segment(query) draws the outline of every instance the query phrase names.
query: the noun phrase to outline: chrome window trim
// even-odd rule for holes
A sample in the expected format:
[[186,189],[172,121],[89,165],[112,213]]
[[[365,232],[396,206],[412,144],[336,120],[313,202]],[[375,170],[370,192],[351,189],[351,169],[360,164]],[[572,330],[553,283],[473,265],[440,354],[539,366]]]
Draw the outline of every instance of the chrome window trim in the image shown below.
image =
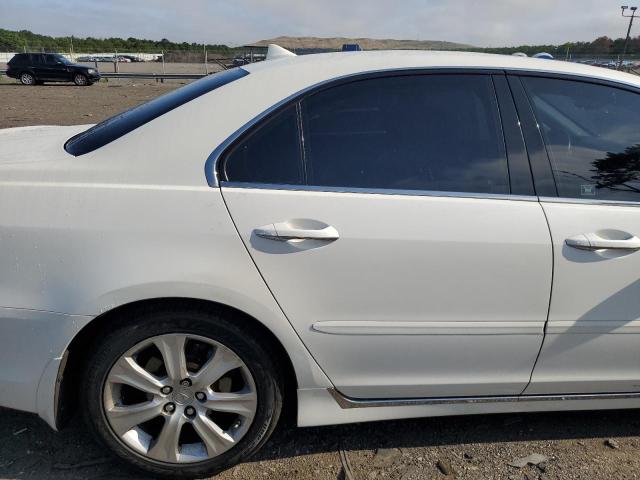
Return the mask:
[[501,200],[538,202],[538,197],[534,196],[507,194],[475,193],[471,192],[454,192],[422,190],[393,189],[373,188],[344,187],[322,186],[269,184],[241,182],[234,182],[220,181],[220,187],[224,188],[275,190],[301,191],[314,192],[366,194],[384,195],[411,196],[443,197],[460,198]]
[[590,205],[615,206],[640,207],[640,201],[637,202],[633,201],[622,201],[599,199],[590,199],[563,197],[549,197],[546,196],[538,198],[541,203],[558,203],[569,204]]
[[455,404],[479,404],[512,402],[516,403],[523,402],[556,401],[593,400],[603,400],[608,399],[612,400],[635,399],[640,400],[640,393],[634,392],[590,394],[566,394],[532,395],[492,396],[470,397],[448,397],[426,398],[403,398],[381,399],[359,399],[345,396],[334,388],[327,388],[328,392],[342,409],[385,407],[424,406]]
[[612,206],[640,207],[640,201],[618,201],[594,199],[588,199],[561,197],[540,197],[527,195],[462,192],[435,191],[427,190],[392,189],[324,186],[298,185],[268,184],[245,182],[234,182],[220,181],[218,186],[227,188],[248,189],[302,191],[314,192],[368,194],[383,195],[440,197],[501,200],[572,204]]
[[519,68],[505,68],[504,70],[506,75],[512,75],[522,77],[541,77],[582,82],[622,89],[636,93],[640,93],[640,86],[636,83],[628,82],[618,79],[614,79],[588,75],[583,73],[569,72],[561,72],[545,70],[534,70]]

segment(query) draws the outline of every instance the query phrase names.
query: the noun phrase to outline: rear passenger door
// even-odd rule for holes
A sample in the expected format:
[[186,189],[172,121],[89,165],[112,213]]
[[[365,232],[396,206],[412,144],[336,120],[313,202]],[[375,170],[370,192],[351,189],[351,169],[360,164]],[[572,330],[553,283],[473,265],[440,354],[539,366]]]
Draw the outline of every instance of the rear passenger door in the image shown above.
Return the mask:
[[338,389],[347,396],[365,398],[433,397],[520,394],[527,384],[542,341],[550,294],[552,259],[549,231],[541,208],[536,199],[515,111],[504,77],[485,74],[413,74],[354,79],[328,86],[289,104],[241,137],[221,160],[218,169],[223,195],[243,241],[273,294],[306,345]]
[[57,81],[61,79],[60,72],[57,71],[57,66],[52,55],[44,54],[31,54],[31,64],[36,77],[38,80],[53,81]]
[[549,224],[554,247],[554,277],[548,324],[544,344],[529,387],[525,393],[596,393],[640,391],[640,92],[636,89],[572,79],[536,77],[511,78],[512,85],[522,111],[525,124],[538,124],[549,156],[538,157],[538,179],[553,178],[558,192],[548,190],[540,200]]
[[30,66],[33,72],[38,80],[52,80],[52,74],[51,70],[47,65],[45,61],[45,54],[30,54]]

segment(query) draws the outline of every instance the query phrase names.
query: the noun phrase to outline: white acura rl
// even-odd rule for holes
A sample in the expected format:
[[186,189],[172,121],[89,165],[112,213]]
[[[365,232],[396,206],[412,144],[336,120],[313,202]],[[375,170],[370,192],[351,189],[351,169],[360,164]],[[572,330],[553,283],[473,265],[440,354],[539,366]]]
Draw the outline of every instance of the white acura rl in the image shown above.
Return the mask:
[[640,150],[640,80],[637,76],[579,64],[494,55],[433,52],[354,52],[293,57],[280,50],[278,58],[212,75],[94,126],[32,127],[0,131],[0,406],[35,412],[56,429],[77,405],[95,435],[122,458],[157,475],[188,478],[213,474],[255,453],[272,433],[283,407],[296,409],[299,426],[443,415],[527,411],[640,407]]

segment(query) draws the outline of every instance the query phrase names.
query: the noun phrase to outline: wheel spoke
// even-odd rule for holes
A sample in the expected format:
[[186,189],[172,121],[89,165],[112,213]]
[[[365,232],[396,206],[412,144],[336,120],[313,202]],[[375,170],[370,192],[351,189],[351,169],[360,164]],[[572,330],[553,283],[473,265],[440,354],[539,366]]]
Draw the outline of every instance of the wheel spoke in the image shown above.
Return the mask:
[[225,432],[214,422],[204,415],[198,415],[193,421],[193,426],[205,445],[210,456],[219,455],[233,446],[235,442],[231,436]]
[[148,402],[127,406],[114,406],[106,412],[111,425],[118,435],[123,435],[134,427],[154,418],[158,416],[162,413],[162,406],[160,401],[155,399]]
[[208,396],[207,401],[203,403],[205,408],[215,411],[233,413],[246,417],[253,417],[256,408],[257,398],[254,392],[224,393],[214,392]]
[[175,381],[180,381],[188,376],[185,353],[186,335],[169,334],[161,336],[154,339],[154,343],[161,353],[166,370],[169,378]]
[[149,456],[158,460],[170,462],[178,462],[180,453],[179,450],[179,439],[181,430],[184,423],[184,418],[178,414],[173,414],[165,418],[165,422],[163,427],[155,442],[148,452]]
[[108,380],[114,383],[119,383],[128,385],[151,394],[157,394],[163,385],[162,381],[157,378],[143,368],[130,356],[126,356],[121,358],[113,367],[109,375]]
[[204,388],[208,387],[214,383],[227,373],[242,366],[243,364],[239,357],[226,347],[220,345],[217,347],[213,356],[196,374],[192,376],[194,384]]

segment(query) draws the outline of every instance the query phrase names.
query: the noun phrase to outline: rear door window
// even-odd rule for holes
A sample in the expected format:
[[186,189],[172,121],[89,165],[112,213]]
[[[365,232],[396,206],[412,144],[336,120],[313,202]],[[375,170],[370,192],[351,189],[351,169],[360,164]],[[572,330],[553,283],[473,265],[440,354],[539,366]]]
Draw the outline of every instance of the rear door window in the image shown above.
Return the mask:
[[[508,166],[496,97],[490,75],[394,75],[393,76],[354,81],[314,93],[287,109],[286,113],[266,121],[257,129],[259,136],[254,133],[240,140],[223,161],[225,180],[237,182],[299,184],[322,187],[339,187],[360,189],[417,190],[503,194],[510,193]],[[295,118],[296,108],[300,125],[296,128]]]
[[309,185],[381,189],[418,190],[510,194],[507,160],[495,92],[490,75],[437,75],[433,74],[386,77],[352,82],[314,94],[302,102],[307,173]]

